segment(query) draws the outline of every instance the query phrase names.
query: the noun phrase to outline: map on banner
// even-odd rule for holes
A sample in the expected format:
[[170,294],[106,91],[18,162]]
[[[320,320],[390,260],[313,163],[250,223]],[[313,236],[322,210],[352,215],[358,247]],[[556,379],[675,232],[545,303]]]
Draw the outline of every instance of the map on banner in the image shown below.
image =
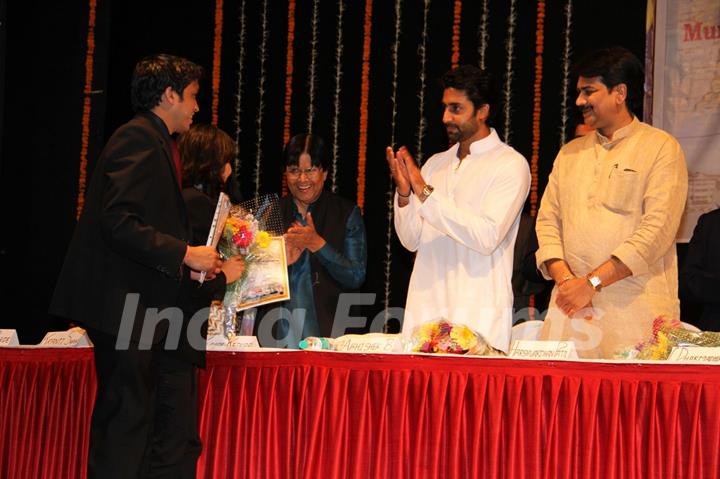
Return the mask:
[[658,0],[655,28],[654,79],[652,123],[676,137],[681,144],[687,160],[689,178],[688,201],[677,239],[682,242],[690,241],[698,216],[720,206],[720,4],[715,0]]

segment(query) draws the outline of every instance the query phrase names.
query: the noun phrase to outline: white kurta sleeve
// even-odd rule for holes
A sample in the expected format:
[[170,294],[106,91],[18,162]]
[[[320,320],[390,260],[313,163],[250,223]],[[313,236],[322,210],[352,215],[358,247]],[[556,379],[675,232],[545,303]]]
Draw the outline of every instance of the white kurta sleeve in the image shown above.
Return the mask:
[[512,158],[503,160],[495,171],[485,194],[476,209],[458,205],[454,200],[437,191],[432,194],[417,208],[420,216],[435,228],[467,247],[489,256],[502,242],[518,216],[527,196],[530,185],[530,174],[527,162],[521,155],[513,154]]
[[411,251],[416,251],[419,245],[422,231],[422,219],[419,214],[418,207],[420,203],[413,193],[411,195],[409,204],[404,207],[400,208],[398,204],[398,198],[397,191],[394,196],[394,224],[399,239],[402,245],[407,249]]

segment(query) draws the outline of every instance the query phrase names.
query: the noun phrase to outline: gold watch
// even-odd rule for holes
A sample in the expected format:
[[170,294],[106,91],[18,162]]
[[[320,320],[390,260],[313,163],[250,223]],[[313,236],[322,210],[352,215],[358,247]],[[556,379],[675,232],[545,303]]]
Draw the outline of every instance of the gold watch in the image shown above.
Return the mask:
[[434,187],[428,184],[426,184],[423,188],[418,198],[420,202],[424,202],[430,195],[434,190]]

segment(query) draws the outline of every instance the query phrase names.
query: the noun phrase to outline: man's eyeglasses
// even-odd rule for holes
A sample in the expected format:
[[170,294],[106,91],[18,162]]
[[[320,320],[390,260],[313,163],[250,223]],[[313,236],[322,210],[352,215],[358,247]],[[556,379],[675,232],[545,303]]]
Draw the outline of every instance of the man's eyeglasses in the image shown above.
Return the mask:
[[313,166],[305,169],[301,169],[297,167],[288,167],[286,170],[288,176],[291,177],[296,178],[300,177],[303,173],[308,177],[316,177],[321,170],[318,166]]

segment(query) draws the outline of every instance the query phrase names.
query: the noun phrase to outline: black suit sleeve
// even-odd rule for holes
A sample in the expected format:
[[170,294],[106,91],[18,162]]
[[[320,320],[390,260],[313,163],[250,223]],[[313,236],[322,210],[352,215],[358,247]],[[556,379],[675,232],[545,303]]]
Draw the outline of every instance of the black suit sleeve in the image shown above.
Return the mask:
[[[107,187],[104,191],[100,221],[101,232],[107,244],[119,254],[145,265],[169,272],[179,272],[186,250],[186,243],[180,239],[160,231],[144,220],[145,199],[153,196],[153,189],[168,188],[168,180],[173,184],[172,178],[167,176],[167,159],[163,157],[164,151],[144,130],[136,128],[127,130],[108,153],[108,159],[104,173],[107,178]],[[137,147],[145,144],[144,148]]]
[[720,304],[720,263],[717,259],[710,256],[710,252],[720,243],[720,215],[718,214],[711,218],[703,214],[699,219],[690,242],[683,267],[680,274],[680,284],[682,296],[704,303],[713,303]]

